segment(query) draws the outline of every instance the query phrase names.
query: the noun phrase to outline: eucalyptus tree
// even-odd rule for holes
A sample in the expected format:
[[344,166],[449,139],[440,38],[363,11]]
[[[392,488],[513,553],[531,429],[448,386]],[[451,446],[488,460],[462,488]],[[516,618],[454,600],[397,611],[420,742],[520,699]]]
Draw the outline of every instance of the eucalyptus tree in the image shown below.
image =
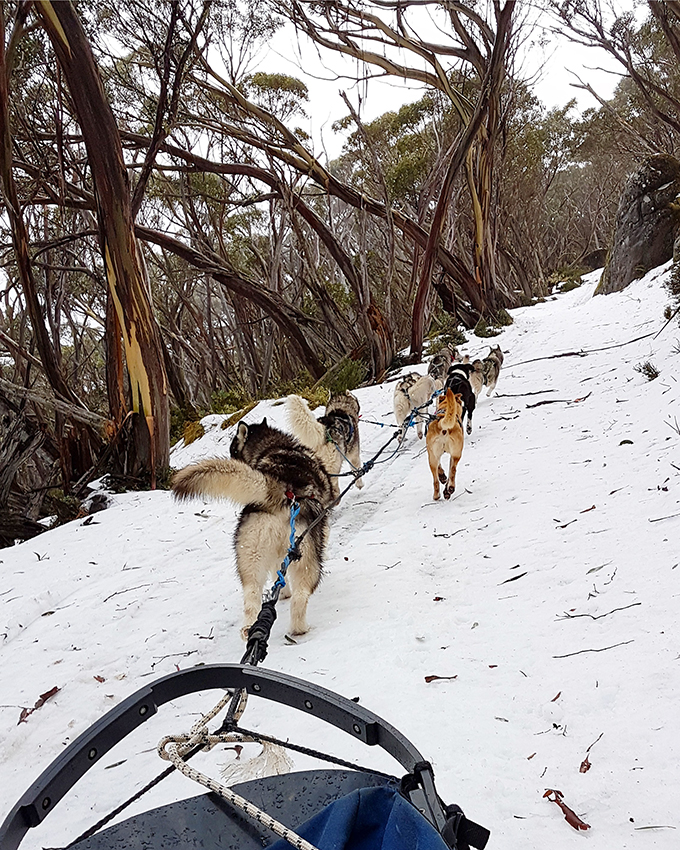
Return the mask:
[[[516,3],[493,0],[489,21],[473,4],[458,2],[386,1],[368,4],[361,0],[339,1],[294,0],[293,4],[281,3],[279,9],[319,47],[347,55],[374,69],[376,75],[387,75],[418,82],[445,95],[458,117],[460,130],[446,152],[446,167],[424,250],[414,309],[411,345],[413,354],[419,356],[422,349],[425,307],[431,285],[435,257],[449,209],[455,176],[464,167],[472,212],[473,232],[471,265],[472,273],[459,274],[457,281],[476,310],[481,313],[495,311],[504,292],[495,272],[495,225],[493,209],[495,153],[503,122],[502,89],[512,51],[511,40]],[[476,98],[471,97],[455,84],[454,71],[465,67],[477,80]],[[431,13],[440,42],[420,33],[428,29],[429,19],[423,12],[423,6]]]
[[569,0],[562,2],[551,1],[550,7],[560,29],[574,42],[603,49],[619,63],[623,77],[616,94],[617,103],[604,100],[590,84],[581,81],[580,86],[588,90],[615,119],[618,130],[630,139],[642,155],[653,153],[677,153],[680,142],[680,3],[675,0],[648,2],[648,15],[640,22],[633,11],[622,12],[619,6],[605,0]]

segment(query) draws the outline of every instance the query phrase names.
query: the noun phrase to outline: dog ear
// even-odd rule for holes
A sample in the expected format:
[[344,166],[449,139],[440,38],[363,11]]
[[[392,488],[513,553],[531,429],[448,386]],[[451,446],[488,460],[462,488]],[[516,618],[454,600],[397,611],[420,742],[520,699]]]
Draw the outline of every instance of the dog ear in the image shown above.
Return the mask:
[[236,434],[233,439],[230,448],[230,453],[232,457],[237,457],[241,452],[247,440],[249,431],[248,426],[242,419],[238,424]]
[[266,416],[265,416],[260,424],[264,426],[266,426],[268,425]]

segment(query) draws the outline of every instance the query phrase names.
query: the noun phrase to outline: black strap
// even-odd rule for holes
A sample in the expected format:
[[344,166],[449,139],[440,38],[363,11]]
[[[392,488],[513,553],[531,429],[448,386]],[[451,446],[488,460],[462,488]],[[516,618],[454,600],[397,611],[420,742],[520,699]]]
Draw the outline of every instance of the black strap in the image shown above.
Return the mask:
[[268,649],[268,640],[274,623],[277,617],[276,606],[277,599],[272,599],[262,603],[261,609],[253,625],[249,629],[246,650],[240,663],[256,666],[266,657]]
[[[478,850],[484,850],[490,836],[490,831],[484,827],[468,819],[460,807],[454,803],[453,805],[445,806],[446,822],[441,832],[442,838],[451,850],[470,850],[471,846]],[[431,763],[424,761],[417,763],[411,772],[402,778],[400,784],[400,791],[407,799],[411,799],[412,792],[422,788],[421,773],[426,772],[433,773]]]
[[443,839],[452,850],[470,850],[471,846],[480,850],[484,850],[490,836],[490,831],[484,827],[466,818],[461,808],[454,804],[446,807],[447,821],[441,833]]

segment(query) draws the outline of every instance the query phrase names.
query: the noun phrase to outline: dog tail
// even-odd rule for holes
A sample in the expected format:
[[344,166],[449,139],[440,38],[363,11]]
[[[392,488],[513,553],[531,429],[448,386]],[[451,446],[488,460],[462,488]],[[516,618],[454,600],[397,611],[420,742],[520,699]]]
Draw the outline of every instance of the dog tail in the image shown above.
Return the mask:
[[304,446],[314,451],[319,452],[326,442],[325,428],[316,418],[310,409],[305,399],[297,395],[289,395],[286,401],[286,410],[291,428],[294,435]]
[[198,497],[204,497],[229,500],[242,505],[264,506],[278,505],[284,498],[281,482],[256,470],[239,460],[222,458],[215,458],[198,462],[179,471],[173,478],[172,487],[175,498],[182,500]]

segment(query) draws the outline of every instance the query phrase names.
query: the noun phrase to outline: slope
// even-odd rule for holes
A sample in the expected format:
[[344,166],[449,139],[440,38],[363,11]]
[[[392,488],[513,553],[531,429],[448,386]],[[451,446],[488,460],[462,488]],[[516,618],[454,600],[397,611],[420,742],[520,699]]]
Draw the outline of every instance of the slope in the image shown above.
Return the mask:
[[[411,432],[400,453],[386,451],[360,491],[351,491],[334,514],[325,581],[310,602],[311,633],[291,643],[286,639],[287,603],[283,602],[266,664],[359,700],[401,729],[433,763],[440,795],[492,830],[491,849],[566,848],[582,837],[598,850],[676,847],[680,774],[674,705],[680,692],[678,649],[680,436],[677,429],[677,327],[662,328],[664,266],[614,296],[593,297],[596,273],[578,289],[533,307],[513,311],[515,323],[497,339],[506,353],[497,396],[482,395],[459,468],[457,492],[450,502],[434,503],[424,446]],[[44,767],[91,722],[151,678],[195,664],[239,660],[241,603],[231,547],[236,511],[230,504],[174,504],[168,493],[118,495],[110,509],[0,553],[2,564],[0,811],[3,815]],[[163,767],[152,748],[163,734],[186,729],[214,700],[213,693],[176,701],[95,767],[69,803],[64,802],[22,847],[62,846]],[[282,708],[249,706],[249,725],[383,769],[395,770],[392,761]],[[391,414],[393,384],[361,389],[363,457],[371,457],[390,437]],[[203,439],[174,451],[173,466],[227,451],[233,430],[221,428],[223,417],[211,416]],[[175,776],[149,795],[141,809],[201,791]],[[592,829],[577,834],[543,793],[554,787]],[[285,426],[282,406],[264,401],[247,416]],[[56,685],[60,691],[18,725],[19,712]],[[650,359],[661,369],[660,378],[649,383],[634,367]],[[311,760],[295,757],[296,769],[311,766]],[[233,753],[219,753],[218,763],[230,762]],[[592,768],[578,772],[587,753]],[[470,342],[472,355],[487,350]]]

